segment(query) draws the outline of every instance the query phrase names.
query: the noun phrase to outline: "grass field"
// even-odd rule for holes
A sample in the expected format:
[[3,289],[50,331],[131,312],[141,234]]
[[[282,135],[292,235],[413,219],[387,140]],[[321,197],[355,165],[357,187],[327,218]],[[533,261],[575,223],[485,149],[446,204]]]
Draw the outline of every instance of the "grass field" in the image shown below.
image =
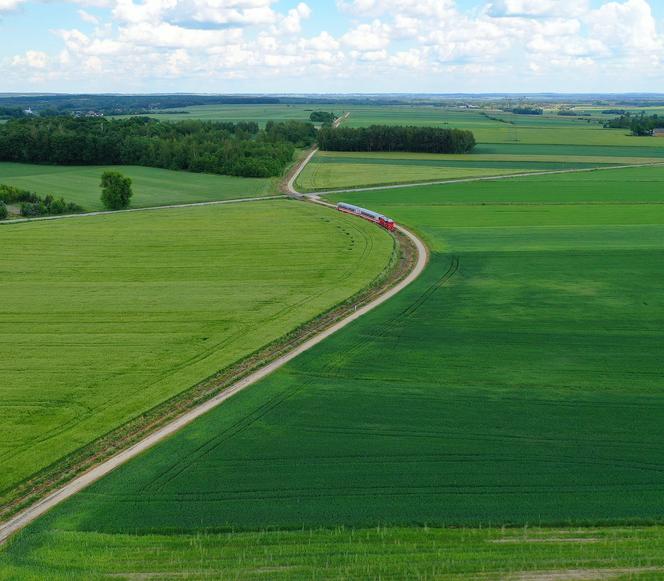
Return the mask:
[[0,270],[0,342],[3,347],[0,362],[0,501],[7,498],[15,484],[65,455],[256,350],[359,290],[382,272],[392,252],[392,238],[370,225],[311,205],[269,201],[257,203],[194,208],[0,226],[0,246],[5,250]]
[[664,572],[664,528],[536,529],[463,529],[383,528],[364,530],[332,530],[182,535],[112,535],[55,530],[32,532],[16,539],[10,551],[0,554],[0,578],[28,580],[114,579],[227,579],[250,580],[262,579],[293,580],[329,579],[460,579],[532,581],[610,579],[660,580]]
[[549,155],[487,154],[451,155],[400,153],[368,153],[318,152],[299,177],[296,184],[301,191],[317,191],[356,187],[459,179],[522,173],[585,169],[644,163],[664,163],[664,159],[618,156],[563,156]]
[[172,204],[213,201],[247,197],[259,197],[274,193],[274,181],[269,179],[245,178],[207,174],[201,174],[135,166],[58,166],[23,164],[0,162],[0,183],[27,189],[42,195],[50,194],[64,197],[66,201],[77,203],[89,211],[104,209],[100,200],[100,182],[102,173],[106,170],[118,171],[131,178],[134,195],[131,201],[131,207],[146,207]]

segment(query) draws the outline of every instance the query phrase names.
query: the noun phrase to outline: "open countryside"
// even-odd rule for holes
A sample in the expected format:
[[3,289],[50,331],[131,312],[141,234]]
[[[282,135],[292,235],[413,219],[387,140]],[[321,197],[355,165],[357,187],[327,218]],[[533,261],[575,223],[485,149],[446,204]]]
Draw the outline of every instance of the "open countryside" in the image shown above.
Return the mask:
[[[0,93],[0,378],[0,580],[188,579],[573,581],[664,578],[664,294],[664,95],[653,92],[664,79],[662,8],[647,0],[584,3],[412,2],[226,2],[188,6],[177,0],[171,5],[77,6],[79,23],[53,36],[68,52],[25,51],[0,58],[11,93]],[[70,18],[62,5],[36,6],[28,0],[17,11],[0,7],[0,32],[17,45],[9,27],[53,9]],[[118,72],[103,84],[95,71],[112,63]],[[471,39],[487,39],[479,61]],[[28,72],[18,86],[12,69]]]

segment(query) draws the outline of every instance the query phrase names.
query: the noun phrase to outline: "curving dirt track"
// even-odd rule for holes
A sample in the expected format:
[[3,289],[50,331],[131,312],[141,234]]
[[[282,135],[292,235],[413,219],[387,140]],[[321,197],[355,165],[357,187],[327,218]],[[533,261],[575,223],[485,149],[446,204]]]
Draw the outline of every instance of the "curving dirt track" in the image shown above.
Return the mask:
[[[257,382],[309,349],[391,298],[413,282],[424,270],[428,261],[428,249],[418,237],[405,228],[398,226],[399,231],[410,239],[417,251],[417,261],[409,274],[395,285],[373,300],[296,347],[291,351],[240,380],[227,389],[157,430],[142,440],[72,480],[0,525],[0,544],[4,543],[9,537],[57,505],[90,485],[134,457],[163,440],[245,388]],[[304,197],[295,190],[293,184],[297,176],[315,153],[315,149],[298,167],[288,185],[294,196]],[[334,206],[315,197],[305,197],[309,201],[330,207]],[[202,204],[187,204],[173,207],[189,207],[193,205],[208,205],[216,202],[207,202]]]

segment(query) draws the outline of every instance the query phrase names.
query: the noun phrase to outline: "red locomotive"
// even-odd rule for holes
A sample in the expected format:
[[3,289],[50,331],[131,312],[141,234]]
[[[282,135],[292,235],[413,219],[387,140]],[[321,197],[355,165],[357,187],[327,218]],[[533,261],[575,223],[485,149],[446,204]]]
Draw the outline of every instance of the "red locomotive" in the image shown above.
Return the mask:
[[338,203],[337,208],[339,211],[356,215],[369,221],[373,222],[390,231],[395,230],[395,222],[391,219],[383,215],[364,208],[345,203]]

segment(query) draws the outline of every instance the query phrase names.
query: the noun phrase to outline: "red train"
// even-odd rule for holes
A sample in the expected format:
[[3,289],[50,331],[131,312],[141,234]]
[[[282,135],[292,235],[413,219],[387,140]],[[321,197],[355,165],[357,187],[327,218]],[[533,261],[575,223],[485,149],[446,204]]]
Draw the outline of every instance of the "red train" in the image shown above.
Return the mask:
[[364,208],[345,203],[338,203],[337,208],[339,211],[356,215],[369,221],[373,222],[390,231],[395,230],[395,222],[391,219],[383,215]]

